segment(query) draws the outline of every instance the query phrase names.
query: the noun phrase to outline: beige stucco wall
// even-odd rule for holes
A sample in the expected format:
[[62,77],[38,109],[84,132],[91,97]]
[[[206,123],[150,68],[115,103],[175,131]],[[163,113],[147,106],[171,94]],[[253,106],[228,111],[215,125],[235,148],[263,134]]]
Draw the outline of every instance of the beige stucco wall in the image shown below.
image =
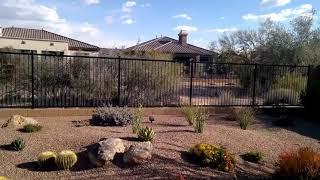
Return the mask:
[[[38,52],[37,53],[41,54],[42,51],[52,51],[65,52],[65,55],[68,50],[68,43],[64,42],[53,41],[49,41],[31,40],[13,39],[0,37],[0,48],[11,47],[14,49],[25,50],[35,50]],[[54,45],[50,47],[50,43],[54,43]],[[20,43],[25,40],[25,44]]]

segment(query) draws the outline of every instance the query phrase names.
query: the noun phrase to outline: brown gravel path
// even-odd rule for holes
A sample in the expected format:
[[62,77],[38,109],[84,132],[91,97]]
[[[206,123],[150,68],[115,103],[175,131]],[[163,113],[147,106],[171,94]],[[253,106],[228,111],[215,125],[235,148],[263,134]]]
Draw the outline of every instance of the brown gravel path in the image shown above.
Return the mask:
[[[156,122],[152,124],[146,121],[144,125],[153,127],[156,133],[156,137],[154,143],[155,148],[153,158],[150,163],[140,166],[128,168],[111,161],[106,167],[100,168],[90,168],[84,157],[73,170],[69,171],[39,172],[36,167],[35,161],[37,156],[40,152],[49,150],[54,151],[59,151],[65,149],[71,149],[80,153],[79,156],[85,157],[83,152],[87,146],[96,142],[101,138],[118,137],[128,140],[133,140],[135,136],[131,131],[131,127],[94,127],[88,126],[80,127],[76,127],[72,121],[86,120],[90,117],[76,117],[36,118],[44,127],[42,131],[37,133],[31,134],[22,133],[11,129],[0,129],[0,145],[9,144],[15,137],[23,137],[27,142],[26,148],[21,152],[13,152],[0,149],[0,175],[4,175],[13,179],[126,179],[174,179],[180,173],[186,175],[191,179],[198,178],[207,178],[222,177],[229,180],[233,175],[220,172],[208,168],[204,168],[185,162],[182,158],[181,153],[187,150],[194,144],[202,142],[207,143],[213,143],[225,147],[231,152],[238,155],[250,150],[259,150],[263,152],[265,156],[265,161],[260,165],[255,165],[243,162],[237,155],[238,165],[236,172],[241,172],[255,174],[267,174],[272,172],[274,160],[280,152],[289,148],[296,148],[300,146],[309,146],[320,152],[320,145],[317,139],[313,139],[288,130],[277,128],[272,128],[259,124],[254,125],[248,130],[244,131],[239,128],[235,122],[222,121],[211,118],[207,122],[204,134],[195,134],[182,117],[162,116],[155,116]],[[4,123],[5,119],[0,119],[0,124]]]

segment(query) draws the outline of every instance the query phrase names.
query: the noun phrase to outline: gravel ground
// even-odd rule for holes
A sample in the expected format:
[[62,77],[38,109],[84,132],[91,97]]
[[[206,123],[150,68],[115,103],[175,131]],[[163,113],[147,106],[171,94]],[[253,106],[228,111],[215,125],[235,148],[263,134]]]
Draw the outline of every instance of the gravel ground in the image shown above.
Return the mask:
[[[262,122],[258,122],[247,130],[241,130],[235,122],[225,121],[218,117],[212,117],[208,119],[204,134],[194,134],[192,127],[187,126],[187,122],[182,117],[164,116],[155,116],[156,122],[152,124],[145,120],[145,125],[154,128],[156,135],[154,143],[154,152],[152,160],[148,163],[140,166],[132,167],[124,167],[115,161],[101,168],[93,168],[89,166],[86,158],[85,147],[97,142],[102,138],[119,137],[130,141],[135,140],[135,136],[132,132],[131,127],[94,127],[90,126],[76,127],[74,121],[86,120],[90,117],[75,117],[35,118],[43,127],[42,131],[37,133],[29,134],[24,133],[5,128],[0,128],[0,145],[8,144],[17,137],[23,137],[27,143],[26,148],[21,152],[6,151],[0,148],[0,175],[4,175],[12,179],[105,179],[174,179],[178,174],[182,174],[190,179],[201,178],[218,178],[231,179],[234,175],[213,170],[209,168],[199,167],[185,161],[182,154],[194,144],[203,142],[217,144],[226,148],[232,153],[236,155],[238,165],[236,169],[237,174],[246,175],[267,175],[273,171],[274,167],[274,161],[281,151],[302,146],[308,146],[320,152],[320,145],[318,139],[305,136],[292,130],[288,130],[280,128],[276,128]],[[79,153],[79,162],[77,166],[70,171],[62,171],[42,172],[38,170],[35,161],[39,153],[43,151],[59,151],[65,149],[71,149]],[[260,150],[264,155],[264,162],[258,165],[247,163],[241,160],[238,155],[251,150]],[[0,124],[4,123],[6,119],[0,119]]]

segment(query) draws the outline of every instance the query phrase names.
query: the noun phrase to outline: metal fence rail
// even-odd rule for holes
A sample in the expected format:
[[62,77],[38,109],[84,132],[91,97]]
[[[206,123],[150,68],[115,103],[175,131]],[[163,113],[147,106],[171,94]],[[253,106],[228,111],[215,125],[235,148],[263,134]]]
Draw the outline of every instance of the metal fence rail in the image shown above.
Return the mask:
[[27,107],[37,108],[44,107],[95,107],[104,105],[125,106],[137,106],[141,104],[146,107],[193,105],[206,106],[301,106],[301,98],[306,88],[310,66],[273,65],[200,62],[186,62],[129,58],[70,56],[0,52],[0,108]]

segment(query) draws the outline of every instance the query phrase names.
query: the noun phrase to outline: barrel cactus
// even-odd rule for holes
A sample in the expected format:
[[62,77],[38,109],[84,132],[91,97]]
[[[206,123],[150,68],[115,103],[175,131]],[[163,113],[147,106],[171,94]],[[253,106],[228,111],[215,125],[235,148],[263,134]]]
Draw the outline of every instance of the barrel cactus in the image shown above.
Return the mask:
[[55,163],[56,161],[56,164],[59,169],[68,170],[71,168],[76,164],[77,160],[77,155],[72,151],[69,150],[65,150],[58,153]]
[[138,138],[142,140],[143,141],[149,141],[153,140],[155,134],[152,128],[146,127],[145,128],[141,128],[138,133]]
[[0,180],[8,180],[8,178],[4,176],[0,176]]
[[25,141],[21,138],[20,137],[18,138],[12,142],[10,146],[11,146],[12,149],[16,151],[20,151],[24,149],[25,145]]
[[43,152],[38,155],[38,162],[40,167],[45,168],[51,168],[55,166],[55,162],[56,158],[57,157],[55,152],[47,151],[45,152]]

